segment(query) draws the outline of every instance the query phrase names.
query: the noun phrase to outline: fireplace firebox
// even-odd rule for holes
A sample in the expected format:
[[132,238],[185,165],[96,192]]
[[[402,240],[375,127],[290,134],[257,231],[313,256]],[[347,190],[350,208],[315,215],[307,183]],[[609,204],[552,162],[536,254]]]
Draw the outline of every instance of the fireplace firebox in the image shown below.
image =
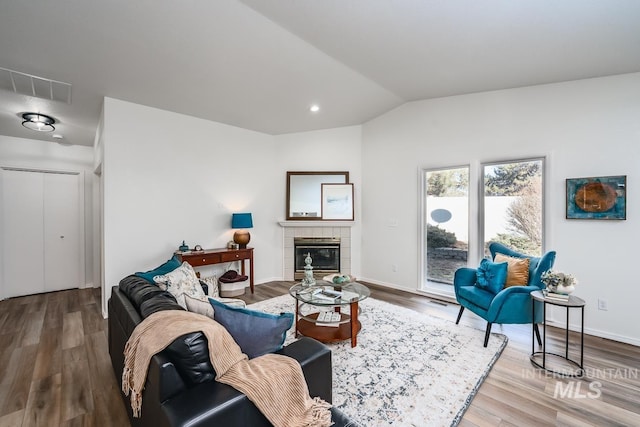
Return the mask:
[[294,279],[297,280],[304,278],[305,259],[307,254],[311,255],[314,277],[318,278],[328,274],[340,272],[340,238],[323,237],[319,238],[305,237],[294,238],[294,267],[295,265]]

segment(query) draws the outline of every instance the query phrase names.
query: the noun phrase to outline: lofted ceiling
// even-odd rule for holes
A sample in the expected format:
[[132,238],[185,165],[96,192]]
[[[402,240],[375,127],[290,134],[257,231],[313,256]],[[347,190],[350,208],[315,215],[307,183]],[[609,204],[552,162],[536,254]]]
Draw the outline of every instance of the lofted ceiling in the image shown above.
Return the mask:
[[[33,111],[51,115],[58,120],[57,129],[65,143],[92,146],[104,96],[115,98],[271,134],[279,134],[360,124],[408,101],[635,72],[640,71],[640,1],[634,0],[254,0],[177,1],[167,0],[63,0],[7,0],[0,2],[0,67],[72,84],[71,103],[47,100],[0,89],[0,134],[52,141],[51,134],[30,131],[22,127],[19,112]],[[322,108],[316,113],[309,112],[309,105],[316,103]]]

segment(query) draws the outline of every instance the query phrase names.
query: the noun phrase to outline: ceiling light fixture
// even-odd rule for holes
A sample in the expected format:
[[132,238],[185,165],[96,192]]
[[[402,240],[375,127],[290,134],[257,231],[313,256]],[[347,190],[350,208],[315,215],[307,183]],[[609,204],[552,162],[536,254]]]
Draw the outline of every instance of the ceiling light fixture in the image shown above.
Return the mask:
[[314,113],[318,112],[320,109],[319,105],[315,104],[314,104],[310,106],[309,110]]
[[45,132],[50,132],[55,130],[55,127],[52,125],[56,122],[54,118],[43,114],[35,113],[24,113],[21,117],[25,120],[21,123],[25,128],[36,131]]

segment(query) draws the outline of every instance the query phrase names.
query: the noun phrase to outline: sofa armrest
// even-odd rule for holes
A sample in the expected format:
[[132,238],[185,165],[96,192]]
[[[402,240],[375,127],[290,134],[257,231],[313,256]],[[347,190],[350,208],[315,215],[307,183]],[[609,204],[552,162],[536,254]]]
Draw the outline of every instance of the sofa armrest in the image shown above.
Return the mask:
[[284,347],[276,353],[291,357],[299,362],[302,368],[309,391],[311,397],[319,397],[330,403],[332,402],[332,371],[331,350],[325,345],[309,337],[301,337],[300,339]]
[[[134,328],[142,319],[126,296],[117,287],[113,287],[112,296],[108,303],[108,329],[109,351],[117,383],[121,388],[122,382],[122,373],[124,366],[124,348],[129,337]],[[173,364],[162,352],[152,357],[150,362],[145,386],[143,394],[144,398],[143,412],[180,393],[186,389],[186,385]],[[127,409],[130,413],[131,409],[128,398],[123,395]]]
[[187,387],[175,366],[163,352],[153,356],[150,362],[144,392],[148,395],[154,396],[153,399],[157,399],[159,402],[163,402],[175,396],[185,390]]

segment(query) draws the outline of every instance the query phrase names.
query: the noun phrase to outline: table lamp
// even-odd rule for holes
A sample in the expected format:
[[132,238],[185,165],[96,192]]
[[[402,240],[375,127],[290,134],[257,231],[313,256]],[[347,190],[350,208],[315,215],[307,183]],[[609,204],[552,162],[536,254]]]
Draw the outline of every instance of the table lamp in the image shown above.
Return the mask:
[[240,249],[245,249],[250,240],[250,233],[246,230],[253,227],[252,218],[252,213],[232,213],[232,220],[231,229],[237,229],[234,234],[233,241],[238,244]]

